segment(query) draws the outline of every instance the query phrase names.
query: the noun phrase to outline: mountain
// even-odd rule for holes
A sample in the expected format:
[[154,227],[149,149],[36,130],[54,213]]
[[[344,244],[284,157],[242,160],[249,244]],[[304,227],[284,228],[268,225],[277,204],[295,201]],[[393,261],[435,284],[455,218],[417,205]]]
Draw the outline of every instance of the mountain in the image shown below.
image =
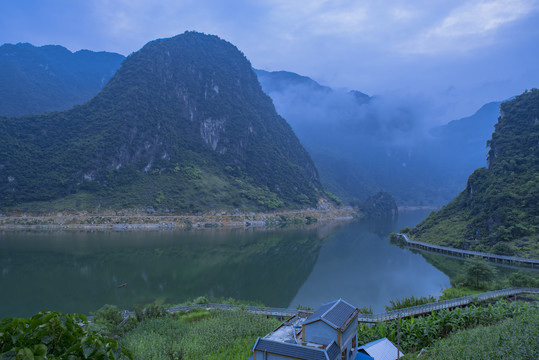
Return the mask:
[[510,255],[516,254],[535,258],[539,257],[539,105],[539,90],[532,89],[507,102],[502,103],[500,107],[500,116],[489,144],[488,161],[488,168],[479,168],[469,177],[466,187],[457,197],[438,212],[434,212],[411,232],[415,239],[460,248]]
[[61,46],[53,45],[38,47],[25,43],[14,44],[5,44],[0,47],[0,115],[9,116],[17,116],[42,113],[55,110],[65,110],[87,101],[99,92],[118,69],[124,59],[122,55],[113,53],[82,50],[73,53]]
[[381,190],[391,193],[399,205],[440,206],[453,198],[465,184],[468,174],[476,168],[485,164],[487,151],[485,145],[492,132],[498,113],[499,103],[491,103],[484,106],[474,115],[431,129],[419,120],[423,115],[422,105],[413,99],[388,98],[381,96],[370,97],[358,91],[344,91],[323,86],[309,78],[289,72],[271,72],[256,70],[262,89],[272,97],[277,110],[290,124],[312,157],[318,169],[322,183],[330,191],[348,202],[358,200],[362,201]]
[[287,91],[290,87],[306,88],[316,92],[327,93],[325,94],[332,92],[332,89],[326,86],[321,85],[315,81],[308,77],[291,72],[285,71],[276,71],[270,72],[263,70],[253,69],[258,78],[259,81],[265,92],[269,93]]
[[235,46],[217,37],[193,32],[187,32],[172,38],[152,41],[124,60],[121,67],[100,93],[84,104],[67,111],[0,120],[0,207],[7,209],[66,209],[141,208],[169,211],[199,211],[211,209],[272,209],[286,207],[316,206],[323,191],[313,162],[285,120],[277,114],[271,100],[262,90],[248,60]]

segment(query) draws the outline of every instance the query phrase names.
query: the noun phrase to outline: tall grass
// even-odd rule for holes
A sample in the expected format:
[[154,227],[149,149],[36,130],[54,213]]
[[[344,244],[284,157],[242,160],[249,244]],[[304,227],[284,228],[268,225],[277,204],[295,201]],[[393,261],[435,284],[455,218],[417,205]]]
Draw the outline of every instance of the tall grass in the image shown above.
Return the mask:
[[245,359],[251,355],[250,349],[258,336],[263,336],[278,326],[280,322],[275,319],[269,319],[262,315],[252,314],[244,311],[216,310],[208,312],[204,310],[204,316],[189,314],[178,317],[169,316],[160,318],[145,320],[121,339],[121,344],[131,350],[135,359],[153,360],[188,359]]
[[[473,329],[460,331],[447,338],[437,342],[423,354],[422,359],[450,360],[465,359],[481,359],[488,360],[507,359],[518,360],[539,359],[539,307],[530,307],[515,317],[491,326],[480,326]],[[416,357],[411,355],[407,358],[412,359]]]
[[400,346],[405,353],[416,351],[429,346],[438,339],[446,337],[458,330],[471,328],[478,326],[494,324],[503,320],[517,315],[527,310],[531,305],[515,302],[508,302],[503,300],[499,301],[486,307],[473,305],[463,309],[459,308],[451,310],[441,310],[422,317],[402,319],[378,323],[374,326],[369,326],[365,324],[361,324],[358,330],[358,343],[364,344],[377,339],[386,337],[397,345],[397,336],[400,331]]

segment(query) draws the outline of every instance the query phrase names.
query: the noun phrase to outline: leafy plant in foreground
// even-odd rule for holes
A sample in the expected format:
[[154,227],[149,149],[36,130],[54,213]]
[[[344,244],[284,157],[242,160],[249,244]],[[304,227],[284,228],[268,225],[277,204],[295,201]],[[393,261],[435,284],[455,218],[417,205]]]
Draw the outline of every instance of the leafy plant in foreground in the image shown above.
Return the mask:
[[[440,359],[444,360],[463,359],[511,359],[515,360],[534,359],[539,358],[539,308],[530,307],[513,319],[509,319],[492,326],[482,326],[472,329],[458,332],[437,342],[423,353],[424,359]],[[415,359],[415,354],[411,354],[406,358]]]
[[429,346],[436,340],[447,336],[457,330],[470,328],[482,325],[489,325],[494,324],[504,319],[513,317],[527,310],[530,305],[517,302],[508,303],[502,299],[495,303],[485,307],[473,305],[463,309],[459,308],[451,310],[445,310],[437,311],[422,317],[408,318],[378,323],[374,326],[369,326],[365,324],[360,325],[358,331],[358,343],[363,344],[385,337],[396,344],[398,333],[400,329],[400,344],[401,348],[405,353],[419,350]]
[[84,327],[88,324],[86,317],[81,314],[72,315],[55,312],[43,311],[29,318],[5,318],[0,323],[0,359],[7,359],[128,359],[132,359],[130,352],[121,346],[114,340],[88,330]]

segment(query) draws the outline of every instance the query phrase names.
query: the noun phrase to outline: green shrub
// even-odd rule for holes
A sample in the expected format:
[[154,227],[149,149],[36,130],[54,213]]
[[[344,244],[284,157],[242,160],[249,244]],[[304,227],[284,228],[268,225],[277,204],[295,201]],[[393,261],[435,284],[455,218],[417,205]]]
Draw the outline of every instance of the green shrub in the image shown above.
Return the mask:
[[390,300],[390,305],[385,307],[386,311],[388,311],[406,308],[425,304],[429,303],[436,302],[437,299],[433,296],[416,298],[413,296],[402,299]]
[[29,318],[5,318],[0,323],[0,359],[121,359],[125,358],[132,359],[130,352],[124,348],[119,346],[115,340],[104,337],[85,328],[88,324],[86,317],[81,314],[73,315],[56,312],[49,312],[43,311]]
[[89,326],[90,329],[101,334],[105,336],[115,336],[119,335],[122,331],[117,326],[124,320],[119,310],[115,305],[105,305],[94,313],[92,313],[93,317],[93,322]]

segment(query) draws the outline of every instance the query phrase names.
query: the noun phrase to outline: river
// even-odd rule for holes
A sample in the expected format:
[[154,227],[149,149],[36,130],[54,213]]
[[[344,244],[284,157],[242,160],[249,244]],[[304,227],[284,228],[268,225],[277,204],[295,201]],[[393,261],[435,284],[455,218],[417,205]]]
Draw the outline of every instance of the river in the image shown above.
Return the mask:
[[70,312],[90,313],[105,304],[114,304],[123,309],[154,302],[172,304],[203,296],[259,301],[269,306],[294,308],[298,305],[316,307],[325,302],[340,298],[360,307],[367,306],[378,312],[393,299],[408,296],[439,295],[442,289],[449,286],[449,278],[429,263],[420,255],[390,244],[388,234],[405,226],[413,226],[427,215],[428,211],[410,211],[401,213],[397,223],[368,221],[317,225],[304,228],[178,231],[0,231],[0,318],[11,316],[29,316],[43,309]]

